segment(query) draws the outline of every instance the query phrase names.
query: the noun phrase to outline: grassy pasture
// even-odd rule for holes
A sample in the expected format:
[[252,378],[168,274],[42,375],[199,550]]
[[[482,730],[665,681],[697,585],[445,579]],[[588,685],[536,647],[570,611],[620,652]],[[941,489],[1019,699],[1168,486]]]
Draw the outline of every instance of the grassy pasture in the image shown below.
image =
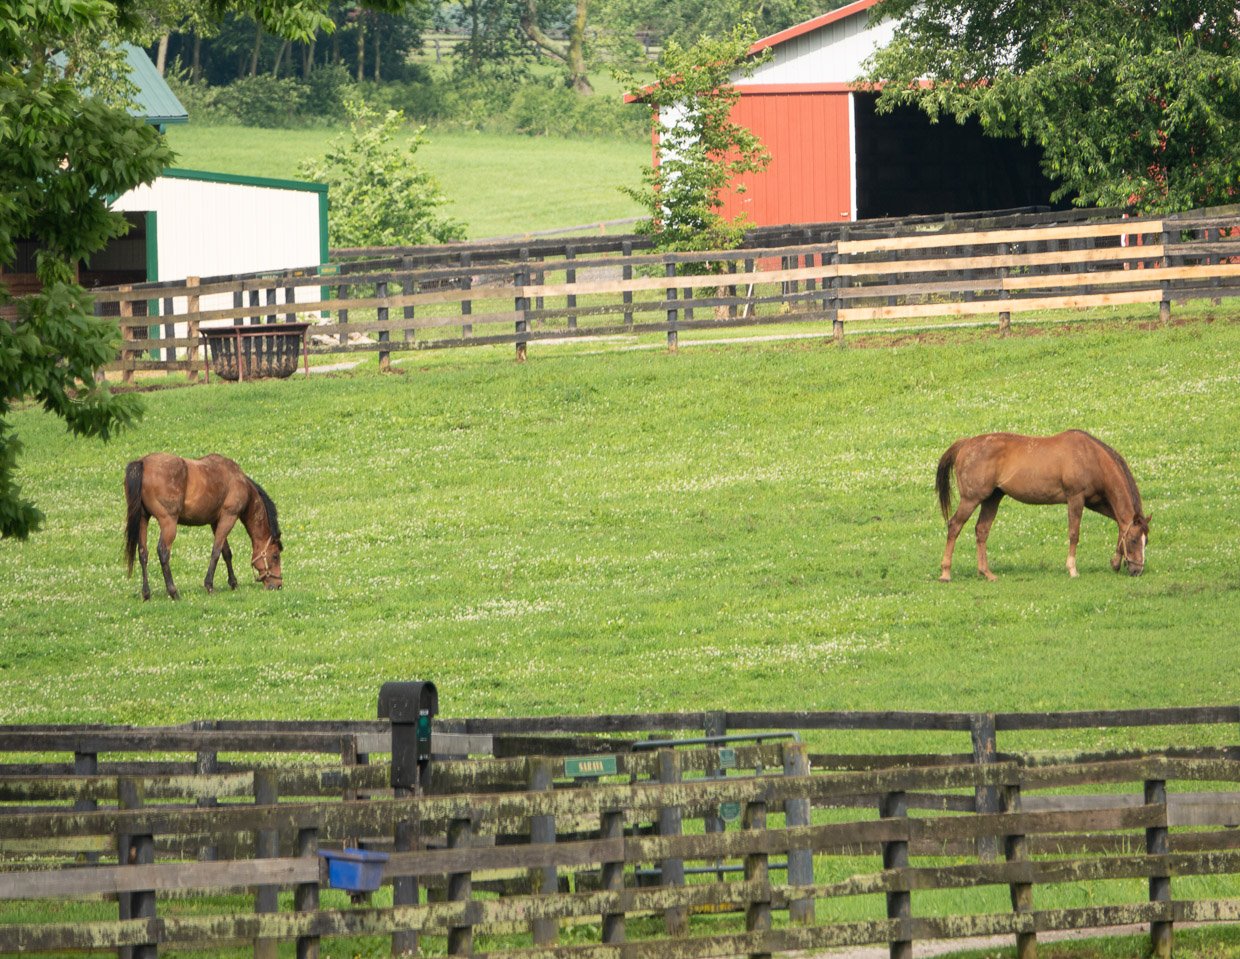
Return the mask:
[[[24,486],[48,513],[46,529],[26,543],[0,542],[0,722],[79,721],[154,723],[203,718],[329,718],[372,716],[378,685],[391,678],[434,678],[445,715],[772,708],[1048,710],[1235,702],[1239,690],[1234,624],[1240,620],[1240,518],[1237,514],[1240,322],[1201,314],[1180,326],[1122,324],[1037,329],[1005,341],[983,332],[942,333],[933,344],[872,339],[841,350],[820,339],[658,351],[578,351],[540,346],[519,366],[505,347],[415,356],[383,376],[369,364],[351,373],[151,392],[144,423],[106,446],[69,439],[59,422],[33,408],[18,412]],[[952,585],[936,582],[944,531],[931,488],[938,455],[957,436],[998,429],[1049,433],[1072,425],[1096,432],[1128,457],[1154,522],[1146,575],[1136,579],[1110,572],[1114,525],[1091,513],[1083,521],[1079,581],[1065,575],[1065,509],[1004,503],[989,544],[997,584],[975,578],[970,527],[962,538]],[[152,602],[143,605],[121,565],[124,463],[150,450],[232,455],[278,502],[286,543],[284,591],[267,594],[246,575],[237,593],[202,591],[210,534],[183,528],[172,552],[182,603],[166,600],[155,564]],[[1141,734],[1106,732],[1061,737],[1061,743],[1104,747]],[[249,542],[239,529],[232,542],[243,558]],[[889,734],[875,734],[871,745],[898,745]]]
[[[436,177],[449,201],[443,211],[466,224],[468,238],[481,238],[593,223],[642,215],[640,207],[618,190],[622,186],[636,186],[641,166],[651,161],[649,140],[590,140],[431,131],[417,155],[419,164]],[[281,130],[191,125],[170,127],[167,141],[177,153],[177,166],[227,173],[297,180],[299,163],[322,156],[330,139],[340,134],[343,128],[316,128]]]

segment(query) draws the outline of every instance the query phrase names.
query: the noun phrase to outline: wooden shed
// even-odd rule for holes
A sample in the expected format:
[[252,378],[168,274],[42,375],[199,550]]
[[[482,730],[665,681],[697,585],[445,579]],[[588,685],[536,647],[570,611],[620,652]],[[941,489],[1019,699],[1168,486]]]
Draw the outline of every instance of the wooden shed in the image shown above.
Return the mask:
[[758,135],[773,157],[765,172],[743,176],[746,191],[728,196],[725,215],[745,212],[755,225],[849,221],[878,217],[988,210],[1047,204],[1053,187],[1040,170],[1040,152],[1017,141],[986,137],[975,120],[960,126],[948,119],[934,125],[916,108],[902,108],[885,115],[876,114],[874,93],[862,90],[856,81],[868,56],[892,37],[894,24],[870,25],[870,11],[879,0],[858,0],[754,43],[751,55],[770,50],[769,59],[736,85],[741,94],[733,119]]

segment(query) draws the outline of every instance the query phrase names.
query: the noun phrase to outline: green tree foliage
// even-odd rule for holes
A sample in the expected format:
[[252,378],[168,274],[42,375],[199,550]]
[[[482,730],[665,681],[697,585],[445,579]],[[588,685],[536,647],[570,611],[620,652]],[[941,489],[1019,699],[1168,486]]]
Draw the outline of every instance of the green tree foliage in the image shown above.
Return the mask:
[[346,103],[350,130],[332,140],[323,160],[304,163],[299,170],[302,175],[328,184],[331,208],[330,241],[333,246],[412,245],[463,239],[463,225],[437,213],[446,200],[433,176],[417,167],[416,151],[426,142],[419,127],[403,152],[390,144],[405,123],[402,111],[390,110],[383,114],[356,98]]
[[894,41],[873,58],[868,78],[884,82],[879,109],[903,103],[919,105],[932,118],[977,116],[987,133],[1020,137],[1043,148],[1045,172],[1060,184],[1056,197],[1074,196],[1080,205],[1114,205],[1161,213],[1240,200],[1240,20],[1234,0],[1142,0],[1089,3],[1066,0],[1032,3],[1021,0],[882,0],[875,15],[898,21]]
[[771,158],[754,133],[732,121],[731,112],[740,95],[731,82],[733,74],[749,75],[759,61],[746,56],[757,34],[746,21],[721,39],[703,38],[688,48],[669,40],[656,66],[654,82],[646,85],[624,77],[631,93],[652,107],[651,127],[659,139],[659,163],[643,170],[643,186],[623,191],[652,212],[647,228],[659,249],[685,251],[733,248],[738,244],[748,223],[743,216],[729,220],[722,215],[724,196],[740,174],[762,171]]
[[[15,301],[16,322],[0,321],[0,536],[24,538],[41,524],[44,515],[22,495],[15,476],[21,445],[6,418],[14,403],[32,399],[60,417],[74,434],[106,438],[135,419],[140,409],[133,396],[115,396],[94,381],[97,368],[115,358],[120,336],[114,324],[95,318],[86,292],[75,281],[76,264],[126,230],[124,218],[108,209],[107,198],[155,178],[172,157],[155,130],[130,117],[121,102],[121,84],[105,84],[106,64],[95,62],[93,71],[74,59],[63,66],[66,42],[106,36],[114,9],[103,0],[74,0],[64,3],[35,0],[0,0],[0,149],[0,267],[12,270],[21,242],[24,258],[33,258],[42,291]],[[14,302],[0,282],[0,305]],[[98,92],[87,94],[76,80],[84,78]]]

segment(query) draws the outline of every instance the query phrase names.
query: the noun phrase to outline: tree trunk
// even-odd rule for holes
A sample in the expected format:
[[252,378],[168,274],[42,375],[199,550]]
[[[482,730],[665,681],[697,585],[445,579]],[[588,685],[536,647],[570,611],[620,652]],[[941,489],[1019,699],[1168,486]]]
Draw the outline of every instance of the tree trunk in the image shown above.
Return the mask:
[[537,0],[526,0],[521,8],[520,21],[522,30],[540,52],[561,63],[567,64],[568,60],[565,53],[557,42],[544,32],[538,24]]
[[568,55],[569,80],[573,89],[580,94],[590,94],[594,92],[587,76],[584,54],[584,41],[587,23],[588,0],[576,0],[576,8],[575,17],[570,29]]
[[262,24],[258,23],[256,26],[255,38],[251,54],[248,73],[248,76],[255,77],[257,73],[259,57],[264,33]]
[[165,76],[168,49],[170,37],[169,33],[165,32],[159,39],[155,65],[158,75],[162,77]]
[[309,80],[313,69],[316,45],[316,41],[312,39],[304,46],[302,70],[303,79]]
[[376,83],[381,82],[381,41],[383,30],[378,28],[374,33],[374,42],[373,49],[374,55],[373,78]]
[[200,82],[202,74],[201,55],[201,36],[195,31],[193,37],[191,68],[191,80],[196,83]]
[[356,47],[357,57],[357,70],[356,77],[358,82],[362,82],[365,77],[364,69],[365,61],[365,27],[360,11],[356,22],[357,30],[357,43]]
[[272,76],[278,78],[283,59],[290,44],[290,41],[284,40],[279,48],[272,71]]

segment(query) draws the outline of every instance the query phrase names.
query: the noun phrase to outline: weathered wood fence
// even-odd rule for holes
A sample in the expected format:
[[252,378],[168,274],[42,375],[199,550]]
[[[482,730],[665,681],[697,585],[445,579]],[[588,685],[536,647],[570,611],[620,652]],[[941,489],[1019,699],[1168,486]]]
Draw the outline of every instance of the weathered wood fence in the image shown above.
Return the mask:
[[[997,751],[997,733],[1113,726],[1187,726],[1190,741],[1210,726],[1237,727],[1240,707],[1056,714],[726,713],[440,721],[434,729],[433,761],[423,787],[408,795],[393,792],[388,765],[369,761],[393,748],[387,723],[202,723],[164,729],[0,727],[0,953],[111,950],[129,956],[241,943],[268,957],[280,941],[295,942],[298,956],[316,956],[323,937],[391,936],[393,952],[416,951],[421,936],[443,937],[448,955],[507,954],[524,959],[751,956],[852,944],[888,943],[894,959],[909,956],[913,940],[1008,934],[1028,959],[1043,931],[1148,923],[1155,955],[1169,956],[1176,922],[1240,921],[1240,747],[1179,745],[1156,754],[1016,754]],[[860,729],[967,732],[972,749],[964,754],[826,754],[792,734]],[[389,851],[382,879],[402,893],[349,894],[329,887],[318,850],[345,846]],[[1063,885],[1090,888],[1090,905],[1042,898]],[[1006,887],[1010,910],[965,891]],[[276,753],[317,753],[331,762],[272,761]]]
[[417,252],[259,276],[198,279],[95,291],[97,311],[118,313],[125,343],[114,369],[130,380],[136,370],[204,370],[200,335],[206,329],[308,319],[315,322],[310,353],[377,353],[385,368],[394,352],[509,343],[523,361],[532,342],[647,333],[664,334],[669,349],[677,349],[680,331],[795,323],[828,324],[838,341],[857,323],[900,325],[928,319],[976,322],[983,316],[1006,333],[1014,316],[1135,304],[1158,304],[1161,319],[1168,320],[1172,302],[1240,296],[1240,208],[1228,208],[1165,219],[1098,218],[1081,213],[1010,216],[973,223],[956,220],[882,226],[857,224],[757,234],[744,249],[696,254],[635,253],[633,241],[595,238],[510,248]]

